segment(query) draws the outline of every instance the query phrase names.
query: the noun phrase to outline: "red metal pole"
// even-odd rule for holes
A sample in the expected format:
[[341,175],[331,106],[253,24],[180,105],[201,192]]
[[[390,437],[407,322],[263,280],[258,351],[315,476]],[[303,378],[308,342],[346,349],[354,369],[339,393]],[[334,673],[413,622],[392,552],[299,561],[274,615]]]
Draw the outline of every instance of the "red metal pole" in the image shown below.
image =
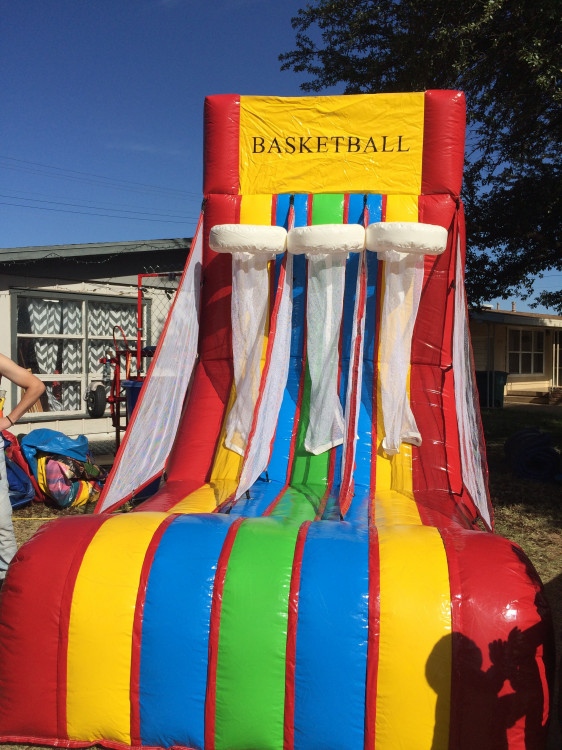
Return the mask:
[[143,274],[138,274],[138,286],[137,309],[137,379],[140,379],[141,369],[141,360],[142,338],[142,282]]

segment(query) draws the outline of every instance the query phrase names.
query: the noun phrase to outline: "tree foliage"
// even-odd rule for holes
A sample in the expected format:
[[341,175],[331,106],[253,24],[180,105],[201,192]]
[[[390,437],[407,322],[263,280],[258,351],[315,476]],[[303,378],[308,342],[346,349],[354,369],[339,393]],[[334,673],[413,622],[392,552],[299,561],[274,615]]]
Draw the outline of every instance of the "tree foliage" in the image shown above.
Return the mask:
[[[281,55],[282,68],[306,74],[307,80],[300,85],[304,91],[317,92],[343,84],[345,93],[394,92],[439,88],[464,90],[467,99],[468,129],[464,193],[468,234],[468,292],[473,303],[519,293],[526,297],[532,290],[534,276],[562,271],[560,232],[561,199],[560,150],[562,124],[560,78],[561,5],[558,0],[466,0],[462,3],[437,0],[313,0],[291,20],[296,33],[296,49]],[[562,312],[562,291],[541,294],[538,301]]]

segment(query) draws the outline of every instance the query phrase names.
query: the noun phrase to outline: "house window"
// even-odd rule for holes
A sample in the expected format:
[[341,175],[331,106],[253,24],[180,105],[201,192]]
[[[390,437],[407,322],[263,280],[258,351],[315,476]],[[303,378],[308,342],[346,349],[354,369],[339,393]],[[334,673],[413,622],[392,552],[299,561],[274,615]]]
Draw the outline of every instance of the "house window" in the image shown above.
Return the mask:
[[[36,412],[58,412],[57,416],[85,413],[84,397],[91,381],[101,381],[103,366],[99,361],[103,356],[114,354],[113,333],[114,327],[118,325],[122,329],[131,349],[135,349],[137,330],[137,300],[125,301],[121,298],[99,297],[76,298],[71,296],[31,295],[17,295],[17,363],[35,374],[46,384],[46,392],[32,410]],[[117,333],[118,345],[122,346],[122,335]]]
[[542,374],[544,371],[544,332],[525,329],[510,329],[508,333],[508,369],[511,374]]

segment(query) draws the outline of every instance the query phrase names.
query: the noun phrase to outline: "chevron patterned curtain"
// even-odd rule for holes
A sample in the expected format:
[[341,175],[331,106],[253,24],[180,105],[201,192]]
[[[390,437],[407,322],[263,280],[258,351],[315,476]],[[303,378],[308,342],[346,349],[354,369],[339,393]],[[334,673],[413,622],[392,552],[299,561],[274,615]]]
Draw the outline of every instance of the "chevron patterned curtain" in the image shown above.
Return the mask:
[[[56,301],[30,298],[27,301],[31,332],[39,335],[60,333],[61,315],[60,303]],[[35,339],[34,346],[36,359],[40,374],[53,374],[56,369],[59,342],[55,340],[43,339]],[[62,403],[56,398],[52,385],[47,384],[46,394],[50,411],[62,410]]]
[[98,302],[90,302],[88,309],[88,334],[92,337],[108,337],[112,336],[114,327],[117,326],[121,327],[126,337],[132,341],[136,340],[136,329],[137,321],[135,304],[130,304]]
[[[45,375],[82,375],[82,339],[69,339],[68,336],[82,336],[82,303],[66,300],[49,300],[37,298],[26,298],[26,304],[29,321],[29,332],[38,336],[34,340],[34,350],[38,373]],[[50,411],[75,411],[81,408],[81,382],[54,381],[47,384],[47,399]],[[54,335],[59,337],[55,339],[49,337]]]
[[[101,358],[114,355],[113,332],[115,327],[119,325],[127,339],[130,348],[135,349],[137,332],[137,321],[136,302],[128,303],[118,303],[97,302],[89,300],[88,305],[88,350],[87,355],[90,380],[101,377],[103,367],[100,363]],[[122,338],[119,331],[116,335],[119,346],[122,346]]]
[[[62,345],[62,372],[66,374],[82,374],[82,339],[78,340],[63,340]],[[82,335],[82,304],[77,302],[63,301],[61,305],[62,309],[62,333],[66,335]],[[61,397],[63,409],[74,411],[79,410],[81,406],[81,391],[79,383],[63,383]]]
[[[113,331],[117,325],[121,328],[132,350],[136,348],[137,322],[136,299],[127,302],[66,299],[52,299],[30,296],[19,296],[17,310],[18,362],[22,366],[43,377],[46,385],[46,397],[42,407],[49,411],[83,412],[82,390],[85,379],[101,379],[102,367],[99,361],[103,356],[114,354]],[[87,308],[87,339],[86,360],[84,362],[84,343],[86,335],[83,316]],[[117,339],[121,347],[122,339],[119,332]]]

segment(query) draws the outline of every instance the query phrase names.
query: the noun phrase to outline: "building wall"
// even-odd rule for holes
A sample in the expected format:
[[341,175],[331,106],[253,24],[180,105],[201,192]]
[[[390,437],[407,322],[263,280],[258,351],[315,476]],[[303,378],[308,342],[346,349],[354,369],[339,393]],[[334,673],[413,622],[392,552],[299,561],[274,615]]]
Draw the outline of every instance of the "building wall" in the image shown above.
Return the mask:
[[[508,329],[521,329],[521,326],[511,326],[470,320],[470,329],[475,366],[475,370],[492,370],[508,372]],[[547,392],[553,386],[553,353],[554,329],[550,329],[536,326],[528,326],[524,330],[535,331],[543,331],[545,335],[544,344],[544,361],[543,374],[509,374],[505,391],[506,394],[522,391],[539,392]]]
[[[0,277],[0,320],[4,321],[0,329],[0,351],[17,361],[16,340],[16,322],[11,297],[14,292],[44,291],[48,293],[69,293],[83,295],[98,295],[137,301],[137,286],[130,283],[121,283],[120,278],[115,280],[70,282],[66,281],[46,283],[44,278],[11,275]],[[97,419],[90,418],[87,413],[74,416],[62,415],[57,417],[55,411],[47,414],[27,414],[17,423],[16,434],[26,434],[38,427],[56,430],[73,437],[83,433],[90,438],[111,439],[116,435],[110,415]],[[18,396],[16,388],[4,382],[6,393],[5,409],[9,412]],[[123,416],[122,423],[126,422]]]

